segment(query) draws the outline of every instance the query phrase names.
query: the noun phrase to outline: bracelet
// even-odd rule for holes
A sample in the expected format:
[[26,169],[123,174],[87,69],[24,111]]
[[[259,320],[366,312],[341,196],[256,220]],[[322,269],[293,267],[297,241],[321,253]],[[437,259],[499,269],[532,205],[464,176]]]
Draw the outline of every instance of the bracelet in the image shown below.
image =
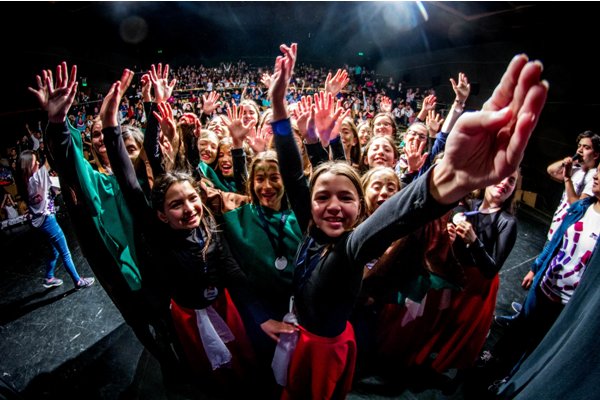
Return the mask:
[[456,99],[453,101],[459,105],[464,108],[465,106],[465,102],[462,102],[458,100],[460,99]]

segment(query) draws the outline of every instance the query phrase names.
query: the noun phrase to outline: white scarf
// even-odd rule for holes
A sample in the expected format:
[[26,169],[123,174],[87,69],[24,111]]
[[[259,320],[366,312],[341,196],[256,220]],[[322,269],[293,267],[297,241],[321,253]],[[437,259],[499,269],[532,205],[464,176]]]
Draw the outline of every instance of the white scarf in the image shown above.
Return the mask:
[[223,319],[217,313],[212,306],[202,309],[195,310],[198,331],[207,357],[211,364],[213,371],[223,366],[230,364],[232,356],[225,344],[235,340],[235,337]]

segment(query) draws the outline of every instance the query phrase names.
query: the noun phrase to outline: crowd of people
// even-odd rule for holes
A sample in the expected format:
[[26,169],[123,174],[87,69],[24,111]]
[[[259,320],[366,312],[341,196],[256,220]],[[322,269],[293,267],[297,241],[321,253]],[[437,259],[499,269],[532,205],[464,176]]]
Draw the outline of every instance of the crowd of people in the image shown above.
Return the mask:
[[[207,67],[169,69],[169,65],[155,64],[138,78],[128,68],[103,97],[78,92],[76,67],[61,63],[55,75],[44,69],[31,91],[48,114],[48,125],[23,138],[39,148],[19,150],[31,169],[25,174],[15,156],[15,177],[31,187],[25,200],[33,219],[51,219],[46,203],[33,200],[31,171],[45,178],[36,195],[50,191],[47,169],[36,164],[46,153],[58,178],[82,248],[97,278],[146,348],[159,360],[165,375],[177,370],[204,389],[228,394],[253,390],[282,399],[345,398],[357,376],[374,367],[397,371],[419,366],[439,375],[457,368],[456,381],[478,361],[493,319],[499,283],[498,273],[516,241],[515,193],[523,151],[544,107],[548,84],[541,80],[542,64],[521,54],[512,60],[496,89],[481,110],[463,114],[471,87],[464,73],[450,79],[454,100],[446,112],[433,91],[414,91],[357,67],[330,71],[296,64],[297,45],[282,45],[273,70],[251,68],[243,62]],[[600,187],[595,169],[600,155],[600,136],[590,132],[578,138],[577,154],[548,167],[552,177],[566,182],[564,205],[560,206],[547,245],[522,285],[531,289],[520,314],[509,323],[513,333],[494,353],[494,377],[505,383],[523,354],[531,352],[575,291],[597,242]],[[536,337],[517,349],[514,344],[532,325],[538,328]],[[79,277],[64,261],[78,287],[88,287],[94,280]],[[51,268],[43,284],[57,285]]]

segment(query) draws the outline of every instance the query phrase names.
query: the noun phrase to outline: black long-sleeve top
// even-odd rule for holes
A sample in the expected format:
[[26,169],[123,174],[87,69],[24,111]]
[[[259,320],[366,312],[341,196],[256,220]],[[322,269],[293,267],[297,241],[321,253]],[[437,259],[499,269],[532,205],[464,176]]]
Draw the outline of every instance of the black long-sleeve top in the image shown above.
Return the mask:
[[[305,146],[308,156],[309,160],[314,169],[320,164],[329,161],[329,153],[327,149],[323,148],[320,142],[310,144],[306,143]],[[345,160],[345,155],[342,143],[339,136],[330,143],[329,149],[331,149],[332,155],[334,160]]]
[[[491,279],[496,275],[503,265],[510,253],[516,241],[517,235],[517,222],[516,217],[505,211],[499,211],[489,214],[481,213],[468,217],[477,236],[477,240],[467,248],[465,244],[462,240],[456,240],[453,247],[456,255],[464,265],[474,265],[478,267],[486,278]],[[456,208],[455,212],[473,211],[478,210],[483,200],[476,200],[468,203],[466,207],[462,206]]]
[[[134,218],[134,223],[140,225],[153,252],[163,266],[164,279],[170,295],[180,306],[196,309],[201,309],[213,304],[215,296],[205,295],[212,288],[217,288],[221,292],[226,286],[238,301],[248,302],[255,318],[260,324],[268,318],[249,289],[247,278],[233,257],[225,240],[216,229],[214,222],[203,216],[203,222],[197,229],[177,231],[169,228],[159,221],[144,194],[138,182],[124,145],[119,127],[103,128],[104,140],[114,173],[123,191]],[[204,258],[203,251],[204,244],[208,239],[208,230],[213,234]]]
[[[451,206],[442,205],[436,202],[429,193],[428,187],[429,173],[418,179],[410,186],[388,199],[378,210],[352,231],[347,232],[336,238],[331,238],[315,227],[307,228],[311,217],[310,194],[308,184],[303,174],[300,155],[293,137],[289,120],[272,122],[281,173],[292,206],[302,230],[307,233],[298,253],[294,279],[295,305],[299,323],[310,332],[325,337],[335,337],[343,332],[360,290],[364,265],[369,261],[381,255],[393,241],[413,231],[426,222],[439,217],[449,210]],[[314,269],[309,274],[312,265]]]

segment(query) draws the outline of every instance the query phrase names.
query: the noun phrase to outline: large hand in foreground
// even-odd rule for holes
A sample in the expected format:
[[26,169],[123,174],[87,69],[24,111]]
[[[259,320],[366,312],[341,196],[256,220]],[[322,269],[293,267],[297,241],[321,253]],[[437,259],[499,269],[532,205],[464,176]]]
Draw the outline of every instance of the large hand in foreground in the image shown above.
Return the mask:
[[528,141],[537,123],[546,100],[548,83],[540,80],[542,65],[539,61],[529,62],[526,55],[519,55],[512,60],[496,89],[481,111],[463,114],[456,123],[448,138],[445,149],[445,156],[432,173],[430,190],[434,198],[442,204],[452,204],[472,190],[496,183],[513,172],[520,164]]

